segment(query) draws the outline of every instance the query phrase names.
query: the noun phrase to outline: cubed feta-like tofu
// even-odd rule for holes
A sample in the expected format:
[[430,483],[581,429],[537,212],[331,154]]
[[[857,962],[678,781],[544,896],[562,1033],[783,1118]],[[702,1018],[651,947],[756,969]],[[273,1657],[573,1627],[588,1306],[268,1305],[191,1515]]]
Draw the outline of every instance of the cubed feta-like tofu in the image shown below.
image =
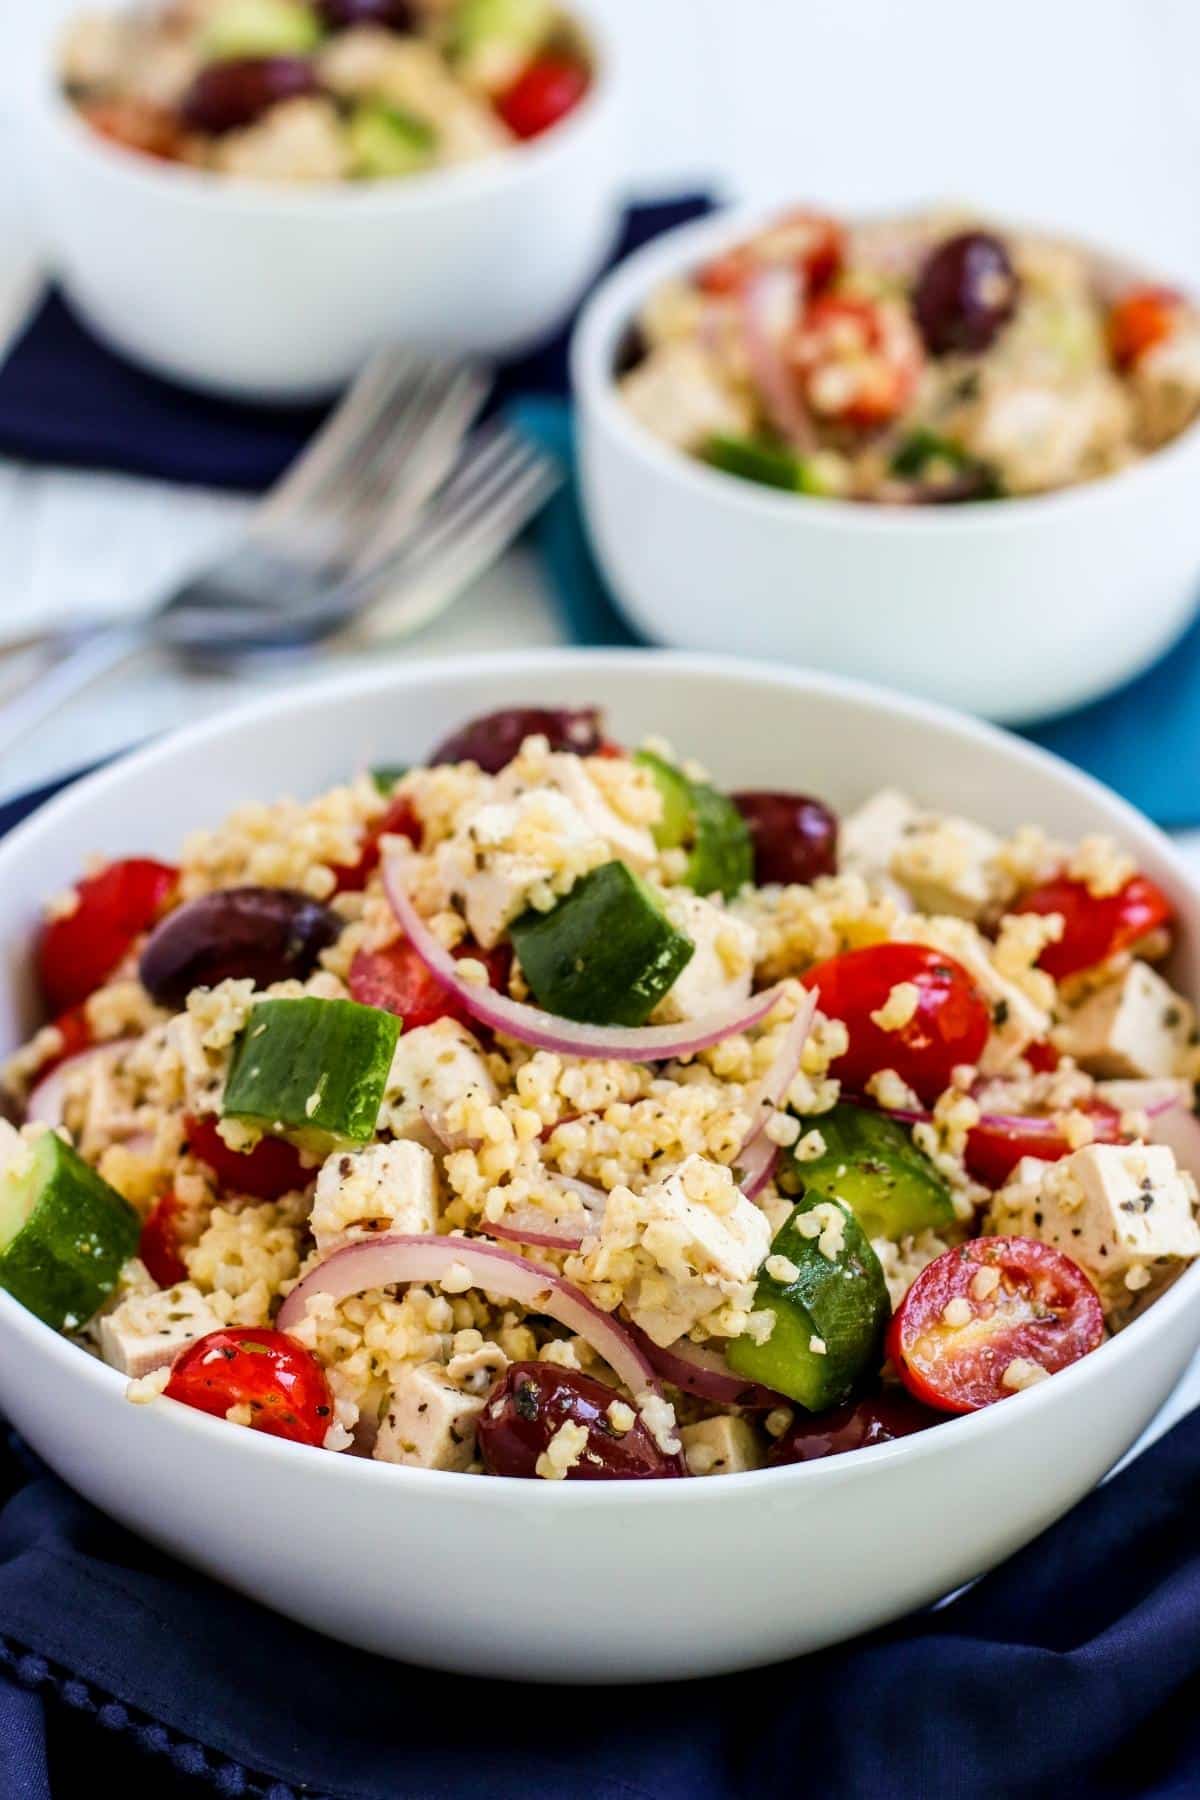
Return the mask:
[[554,787],[531,789],[507,801],[489,801],[460,824],[454,835],[437,846],[434,860],[446,905],[460,904],[474,938],[486,949],[496,945],[507,926],[537,898],[567,892],[577,876],[612,858],[605,842],[576,806]]
[[138,1378],[170,1363],[178,1352],[193,1341],[221,1328],[222,1322],[206,1297],[189,1281],[166,1290],[131,1295],[98,1320],[97,1335],[102,1359],[131,1378]]
[[1000,841],[992,832],[968,819],[923,811],[898,790],[884,789],[845,821],[840,836],[840,866],[851,872],[888,875],[903,885],[920,911],[974,919],[1009,896],[1012,885],[997,863]]
[[723,378],[718,365],[695,342],[675,340],[657,347],[620,381],[622,396],[630,410],[656,437],[684,451],[701,451],[713,436],[743,436],[753,428],[753,415],[748,399]]
[[389,1233],[422,1234],[435,1232],[437,1217],[437,1183],[435,1163],[430,1151],[418,1142],[404,1139],[374,1144],[359,1152],[333,1153],[322,1166],[317,1181],[310,1223],[318,1250],[324,1252],[339,1243]]
[[1094,1281],[1107,1305],[1115,1308],[1148,1283],[1149,1266],[1172,1260],[1189,1260],[1200,1253],[1200,1233],[1194,1215],[1196,1189],[1191,1177],[1178,1169],[1172,1152],[1164,1146],[1092,1144],[1054,1163],[1025,1157],[992,1200],[990,1228],[1002,1234],[1026,1235],[1055,1246],[1076,1261]]
[[[538,786],[552,788],[572,805],[594,835],[606,844],[612,858],[623,861],[636,871],[643,872],[656,864],[657,852],[651,832],[644,826],[621,817],[591,777],[584,759],[572,753],[553,752],[539,764]],[[495,799],[505,801],[518,798],[523,790],[519,763],[512,764],[497,777],[494,790]]]
[[672,924],[695,944],[693,955],[655,1011],[655,1021],[674,1022],[698,1018],[750,997],[758,936],[752,925],[717,905],[682,888],[667,890],[663,898],[663,908]]
[[679,1435],[690,1475],[699,1476],[725,1474],[755,1469],[761,1466],[762,1458],[757,1438],[752,1428],[743,1417],[728,1415],[714,1417],[680,1428]]
[[1153,968],[1144,962],[1136,959],[1120,975],[1092,993],[1062,1021],[1054,1033],[1057,1047],[1096,1077],[1147,1078],[1171,1077],[1178,1070],[1196,1020],[1193,1006],[1174,991]]
[[427,1363],[407,1366],[394,1382],[383,1410],[372,1454],[377,1459],[394,1463],[460,1472],[465,1471],[475,1457],[477,1419],[486,1401],[484,1396],[464,1392],[454,1384],[441,1364]]
[[610,1192],[596,1244],[568,1266],[573,1278],[611,1292],[615,1286],[635,1322],[661,1347],[673,1343],[706,1316],[724,1306],[752,1306],[755,1276],[770,1247],[770,1228],[763,1213],[737,1189],[729,1169],[692,1154],[671,1175],[637,1195],[621,1186]]
[[456,1019],[444,1018],[410,1032],[402,1031],[395,1048],[380,1114],[379,1126],[398,1138],[411,1138],[436,1150],[444,1147],[443,1126],[446,1112],[453,1102],[476,1092],[491,1103],[499,1093],[477,1040],[468,1028]]

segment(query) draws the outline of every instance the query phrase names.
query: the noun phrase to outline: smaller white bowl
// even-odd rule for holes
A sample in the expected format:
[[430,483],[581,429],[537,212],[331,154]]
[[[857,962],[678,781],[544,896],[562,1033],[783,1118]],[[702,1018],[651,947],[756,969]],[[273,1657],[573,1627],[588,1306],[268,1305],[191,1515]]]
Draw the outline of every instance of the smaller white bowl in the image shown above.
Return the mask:
[[570,8],[585,30],[596,69],[592,88],[573,115],[538,139],[464,166],[369,184],[284,185],[250,182],[156,161],[107,142],[89,128],[60,93],[49,43],[28,108],[28,170],[35,187],[35,218],[47,259],[73,304],[100,338],[156,373],[220,395],[285,403],[323,397],[342,385],[382,342],[490,356],[508,356],[545,337],[564,316],[602,260],[614,233],[619,146],[618,81],[613,45],[589,0]]
[[770,214],[721,215],[672,232],[630,259],[600,285],[579,321],[572,348],[572,379],[578,403],[581,492],[592,543],[607,579],[635,626],[656,642],[703,650],[755,655],[870,679],[1011,723],[1031,721],[1089,701],[1148,667],[1185,627],[1195,607],[1200,576],[1200,426],[1118,474],[1054,494],[948,507],[903,508],[784,495],[718,472],[660,442],[627,411],[613,381],[614,362],[626,333],[652,289],[752,233]]

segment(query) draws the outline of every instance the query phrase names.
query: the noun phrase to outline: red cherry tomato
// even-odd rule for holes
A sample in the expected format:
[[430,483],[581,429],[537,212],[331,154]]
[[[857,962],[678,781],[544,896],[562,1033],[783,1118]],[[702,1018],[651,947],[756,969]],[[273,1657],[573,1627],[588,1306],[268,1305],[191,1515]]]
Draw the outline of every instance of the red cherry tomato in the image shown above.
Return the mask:
[[1100,897],[1093,895],[1084,883],[1061,875],[1024,895],[1011,910],[1017,913],[1061,914],[1064,921],[1063,936],[1044,948],[1038,965],[1058,981],[1101,963],[1173,920],[1175,910],[1166,895],[1148,878],[1135,874],[1116,894]]
[[940,1423],[940,1415],[916,1403],[903,1389],[891,1388],[857,1400],[851,1400],[827,1412],[813,1415],[799,1412],[788,1430],[775,1442],[767,1456],[768,1467],[814,1460],[891,1441]]
[[164,912],[175,890],[179,876],[176,868],[148,859],[134,858],[113,862],[96,874],[82,878],[76,885],[77,904],[71,912],[48,920],[41,933],[36,952],[41,987],[51,1010],[57,1014],[76,1006],[102,985],[140,937]]
[[1145,286],[1133,289],[1114,305],[1108,318],[1108,343],[1113,361],[1121,368],[1129,368],[1151,349],[1170,338],[1175,329],[1183,299],[1177,291],[1163,286]]
[[[1099,1346],[1103,1336],[1103,1315],[1098,1295],[1084,1272],[1067,1256],[1048,1245],[1022,1236],[973,1239],[944,1253],[922,1271],[902,1301],[888,1329],[887,1353],[909,1391],[924,1404],[949,1413],[969,1412],[1005,1398],[1016,1389],[1005,1386],[1004,1375],[1013,1361],[1025,1361],[1054,1374]],[[954,1302],[963,1302],[971,1314],[962,1324],[946,1319],[946,1309]]]
[[767,265],[792,265],[801,276],[806,293],[814,294],[828,285],[843,264],[844,236],[841,226],[831,217],[798,209],[786,215],[750,243],[738,246],[702,266],[695,278],[696,285],[707,294],[718,297],[738,294],[754,274]]
[[82,114],[93,130],[103,137],[124,147],[161,160],[178,160],[183,152],[183,137],[176,114],[168,109],[138,98],[126,97],[92,102],[81,108]]
[[[883,944],[845,952],[811,968],[802,978],[805,986],[818,992],[820,1011],[828,1018],[841,1020],[848,1027],[850,1042],[847,1052],[832,1063],[831,1071],[849,1091],[864,1091],[871,1075],[890,1067],[929,1105],[948,1085],[954,1067],[978,1062],[990,1028],[989,1008],[965,969],[950,957],[917,944]],[[908,1023],[896,1031],[884,1031],[869,1015],[883,1008],[891,991],[898,983],[912,983],[920,991],[916,1011]]]
[[248,1152],[234,1151],[219,1134],[216,1118],[188,1116],[185,1121],[188,1146],[194,1155],[211,1169],[221,1188],[263,1200],[274,1200],[286,1193],[303,1189],[313,1181],[316,1171],[305,1166],[296,1148],[283,1139],[266,1135]]
[[1059,1067],[1061,1059],[1056,1047],[1048,1041],[1040,1041],[1027,1046],[1023,1052],[1024,1058],[1035,1073],[1050,1073]]
[[[436,982],[408,940],[400,939],[377,951],[360,950],[352,961],[347,982],[354,1000],[395,1014],[403,1019],[406,1031],[412,1031],[443,1018],[454,1018],[470,1024],[470,1016],[452,993]],[[487,952],[467,942],[452,952],[457,959],[472,958],[485,963],[491,987],[505,991],[512,958],[510,946],[500,945]]]
[[320,1447],[332,1417],[332,1401],[324,1370],[310,1353],[284,1333],[268,1328],[225,1328],[195,1340],[176,1356],[165,1392],[168,1397],[221,1418],[235,1405],[247,1405],[252,1412],[251,1426],[270,1435]]
[[386,835],[402,835],[408,837],[416,848],[420,848],[423,838],[423,827],[411,801],[404,796],[392,800],[383,814],[369,827],[364,835],[358,861],[353,864],[334,867],[336,881],[335,892],[361,891],[380,862],[382,837]]
[[[1072,1147],[1066,1138],[1054,1132],[989,1123],[974,1127],[968,1134],[965,1150],[966,1167],[976,1180],[993,1189],[1002,1185],[1022,1158],[1033,1157],[1045,1161],[1055,1161],[1070,1153]],[[1092,1120],[1096,1143],[1121,1143],[1120,1112],[1105,1103],[1094,1099],[1079,1103],[1077,1110],[1087,1113]]]
[[586,69],[578,62],[557,55],[546,55],[535,59],[495,102],[496,111],[516,137],[525,140],[541,135],[574,110],[588,89],[589,77]]
[[175,1193],[167,1192],[155,1203],[143,1224],[140,1236],[138,1255],[160,1289],[167,1289],[187,1279],[187,1270],[180,1253],[178,1232],[180,1203]]
[[790,360],[812,411],[823,418],[861,430],[884,425],[901,414],[914,395],[923,362],[922,345],[910,318],[903,311],[860,296],[820,294],[807,309],[790,344]]

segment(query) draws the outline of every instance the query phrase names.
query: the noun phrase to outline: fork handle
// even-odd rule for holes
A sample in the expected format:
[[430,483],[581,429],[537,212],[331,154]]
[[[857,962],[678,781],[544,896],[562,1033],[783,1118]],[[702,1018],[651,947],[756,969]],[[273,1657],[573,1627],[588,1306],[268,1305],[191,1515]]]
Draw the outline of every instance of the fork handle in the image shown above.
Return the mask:
[[126,626],[108,626],[79,635],[0,708],[0,755],[102,675],[135,656],[146,640],[142,630]]

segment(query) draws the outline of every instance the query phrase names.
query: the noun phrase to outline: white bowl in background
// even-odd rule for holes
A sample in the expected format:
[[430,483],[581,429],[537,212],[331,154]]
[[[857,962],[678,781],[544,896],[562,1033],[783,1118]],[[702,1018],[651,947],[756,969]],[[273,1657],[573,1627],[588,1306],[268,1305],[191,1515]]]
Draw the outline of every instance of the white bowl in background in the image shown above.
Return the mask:
[[[161,1548],[305,1624],[366,1649],[448,1670],[551,1681],[653,1680],[746,1668],[831,1643],[934,1600],[1016,1550],[1079,1499],[1132,1444],[1169,1394],[1200,1340],[1200,1263],[1118,1337],[1045,1384],[923,1434],[822,1462],[684,1483],[556,1483],[455,1475],[332,1455],[236,1428],[170,1401],[130,1405],[123,1380],[0,1293],[0,1407],[49,1465],[92,1501]],[[35,1023],[28,948],[46,896],[68,886],[88,852],[176,854],[181,834],[249,800],[316,793],[367,761],[419,759],[451,726],[501,703],[606,704],[618,741],[656,732],[700,756],[731,786],[796,785],[846,809],[885,781],[1004,831],[1034,819],[1059,836],[1108,830],[1172,896],[1182,921],[1173,977],[1190,993],[1200,988],[1200,890],[1161,833],[1104,789],[1047,754],[930,706],[834,679],[684,655],[552,651],[434,661],[332,680],[183,731],[79,783],[0,844],[0,1047],[15,1044]]]
[[595,0],[571,8],[585,30],[596,68],[592,88],[571,116],[539,138],[459,167],[366,184],[285,185],[242,180],[154,160],[103,140],[60,95],[49,45],[26,111],[26,162],[42,250],[70,300],[100,338],[158,374],[214,393],[253,400],[288,402],[324,397],[346,381],[381,343],[396,342],[442,351],[506,357],[545,337],[564,317],[605,255],[614,233],[619,162],[619,67]]
[[665,279],[684,275],[711,255],[751,234],[770,213],[719,216],[672,232],[631,257],[599,286],[577,325],[572,352],[583,504],[593,546],[616,596],[636,626],[655,642],[771,658],[871,679],[1010,723],[1030,721],[1084,703],[1132,677],[1158,657],[1188,623],[1200,592],[1200,425],[1124,472],[1048,495],[942,507],[889,507],[781,494],[714,470],[657,440],[624,406],[613,380],[614,359],[645,298]]

